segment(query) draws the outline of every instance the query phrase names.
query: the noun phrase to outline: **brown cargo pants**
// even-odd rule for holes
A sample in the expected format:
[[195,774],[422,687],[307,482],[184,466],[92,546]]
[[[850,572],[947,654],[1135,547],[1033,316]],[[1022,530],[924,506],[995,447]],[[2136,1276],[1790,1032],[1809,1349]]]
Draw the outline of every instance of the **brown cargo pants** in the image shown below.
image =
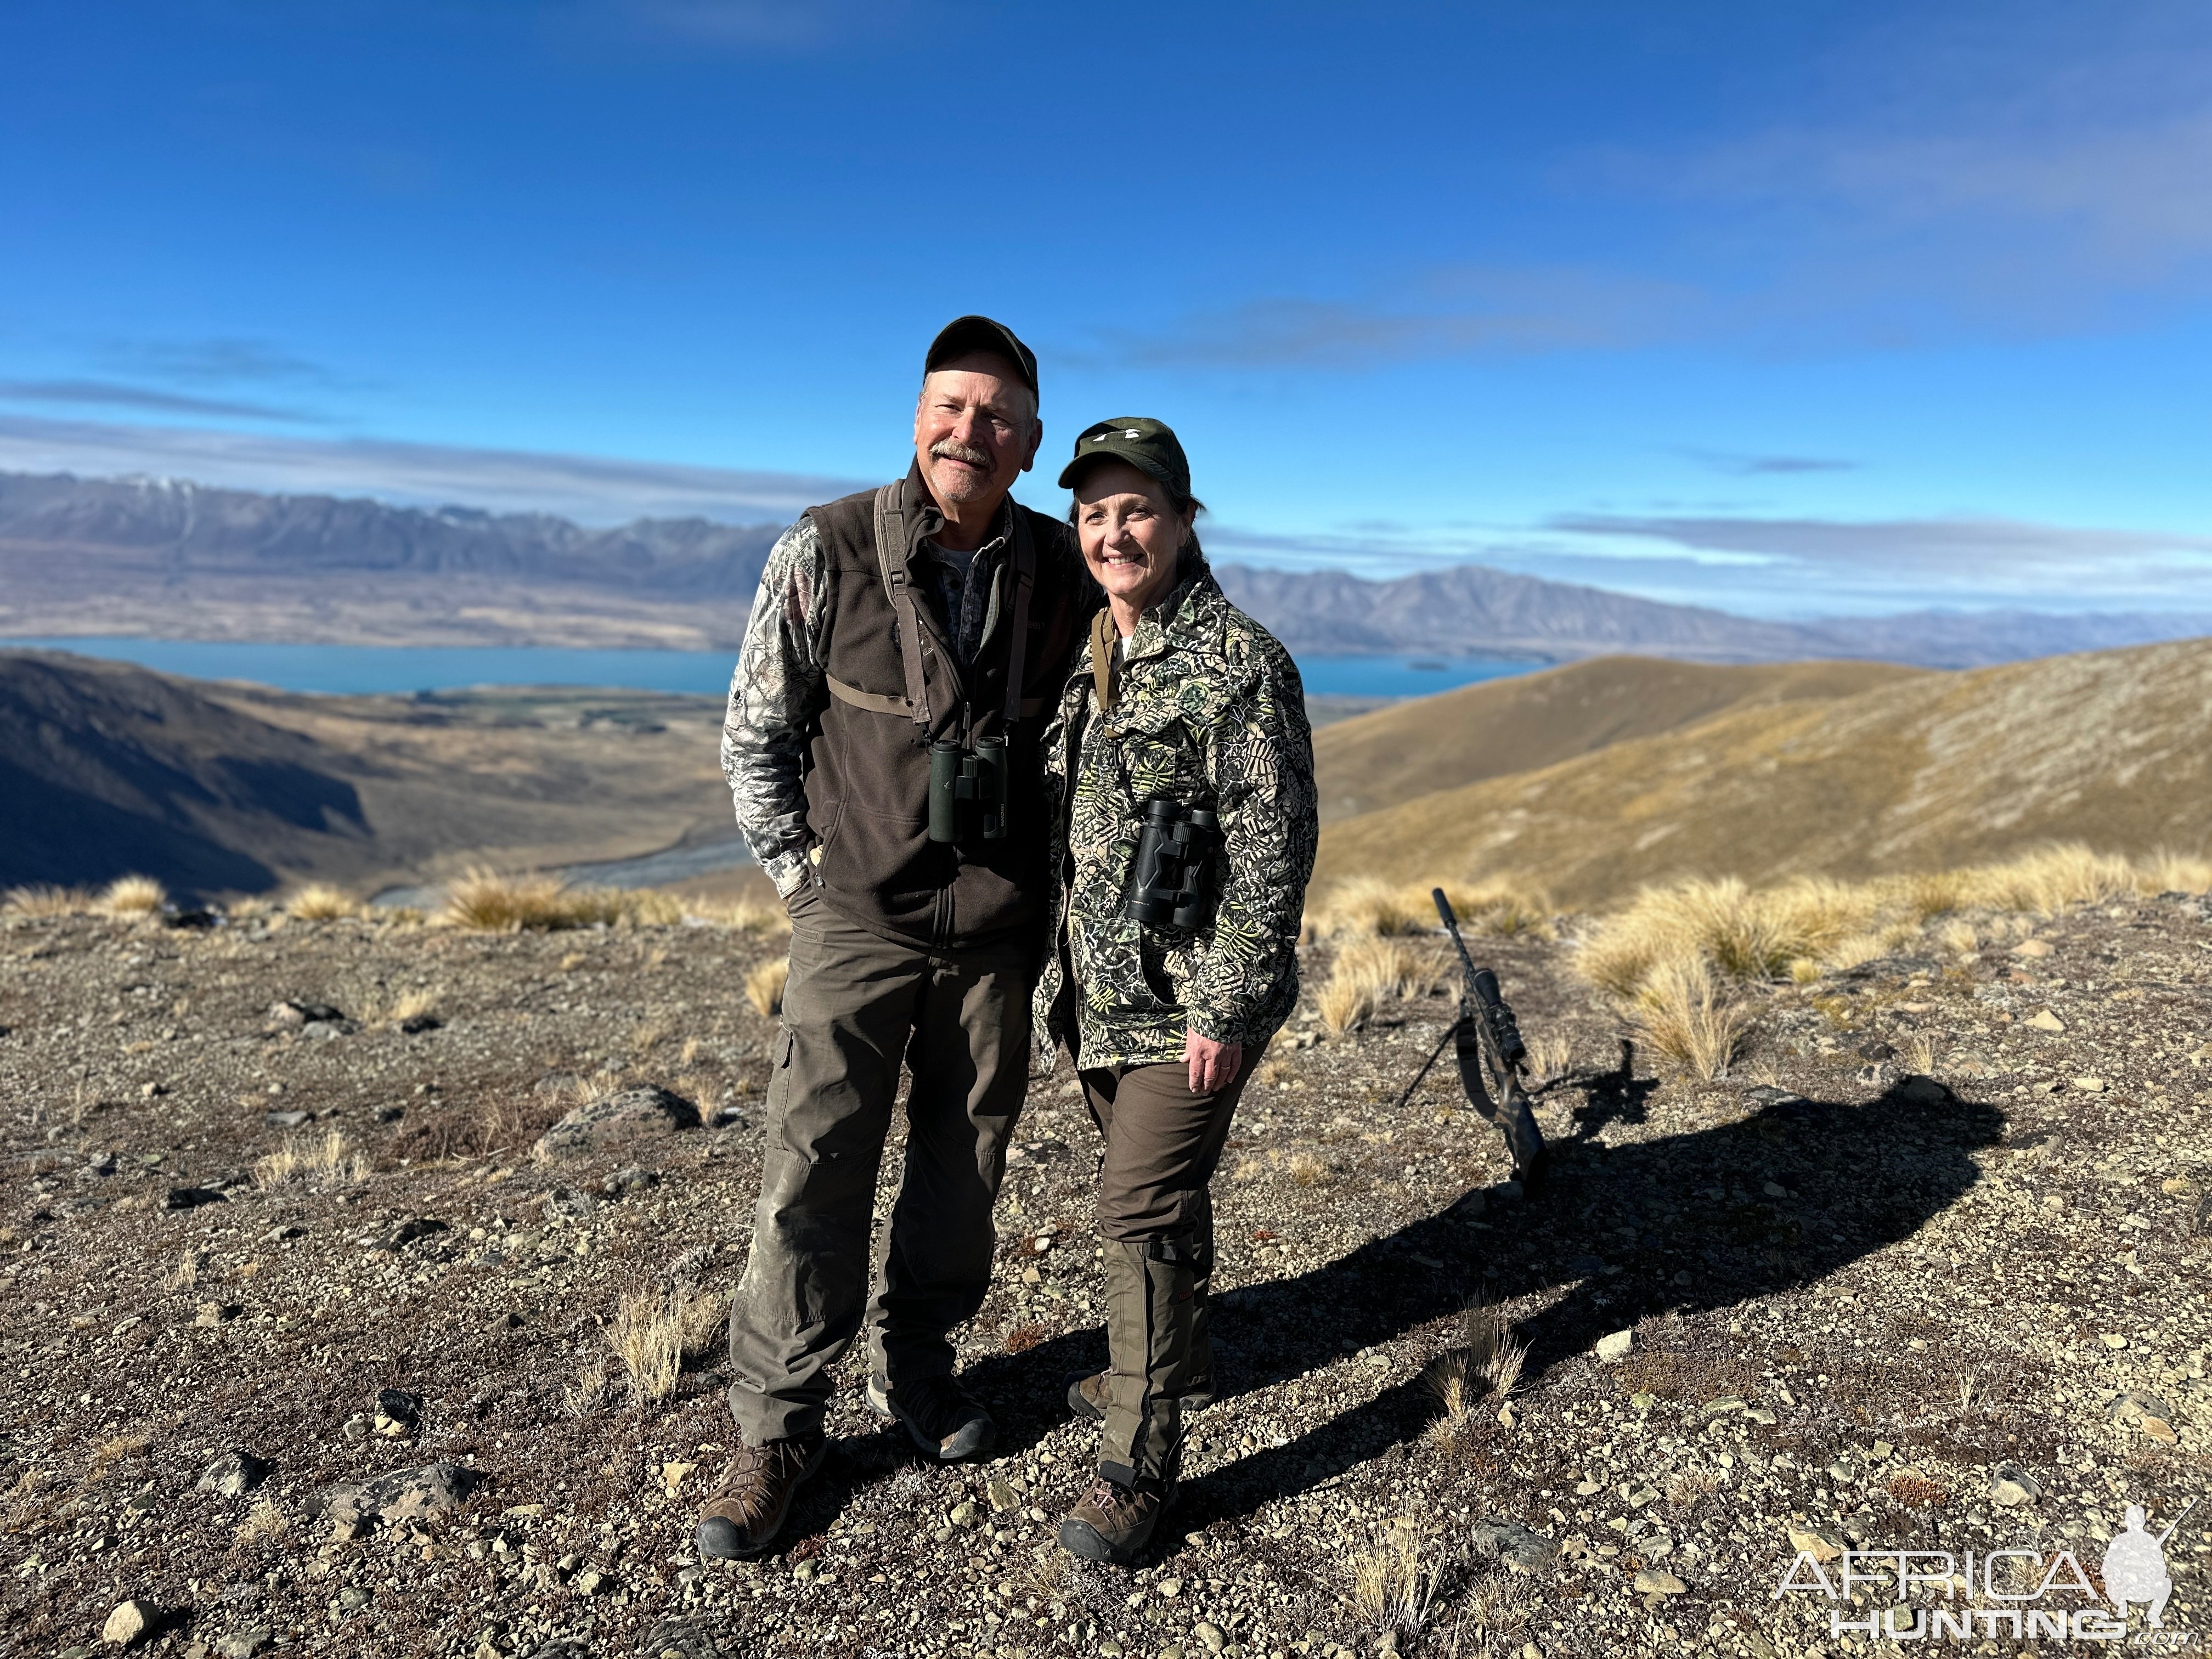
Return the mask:
[[[788,975],[767,1099],[766,1148],[750,1258],[731,1310],[732,1411],[749,1445],[811,1434],[821,1429],[836,1364],[865,1322],[873,1371],[891,1383],[953,1372],[956,1353],[947,1334],[977,1312],[987,1293],[996,1240],[990,1214],[1028,1079],[1034,948],[1027,939],[945,951],[887,940],[840,917],[817,897],[795,911]],[[902,1062],[910,1073],[904,1173],[871,1287],[868,1264],[879,1165],[892,1119]]]
[[1192,1092],[1185,1061],[1081,1071],[1088,1109],[1104,1138],[1096,1201],[1103,1243],[1109,1360],[1106,1380],[1108,1404],[1098,1467],[1123,1483],[1174,1480],[1179,1465],[1182,1411],[1211,1397],[1214,1383],[1208,1307],[1214,1248],[1210,1182],[1222,1153],[1238,1100],[1264,1051],[1264,1045],[1246,1054],[1237,1075],[1226,1087]]

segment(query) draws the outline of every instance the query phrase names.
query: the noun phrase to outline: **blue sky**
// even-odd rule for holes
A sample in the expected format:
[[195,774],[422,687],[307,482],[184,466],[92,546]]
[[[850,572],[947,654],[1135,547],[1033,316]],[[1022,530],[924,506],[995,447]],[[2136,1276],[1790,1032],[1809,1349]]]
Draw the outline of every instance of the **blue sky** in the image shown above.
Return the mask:
[[[310,7],[174,2],[11,8],[0,61],[0,468],[159,472],[240,484],[562,511],[603,523],[653,512],[767,519],[900,467],[922,343],[946,317],[980,308],[1012,322],[1041,355],[1050,458],[1095,417],[1154,413],[1184,435],[1218,557],[1389,574],[1460,560],[1770,615],[1985,605],[2212,610],[2212,9],[2193,4],[1902,4],[1194,5],[1165,9],[699,0],[331,0]],[[1024,497],[1056,508],[1048,474]]]

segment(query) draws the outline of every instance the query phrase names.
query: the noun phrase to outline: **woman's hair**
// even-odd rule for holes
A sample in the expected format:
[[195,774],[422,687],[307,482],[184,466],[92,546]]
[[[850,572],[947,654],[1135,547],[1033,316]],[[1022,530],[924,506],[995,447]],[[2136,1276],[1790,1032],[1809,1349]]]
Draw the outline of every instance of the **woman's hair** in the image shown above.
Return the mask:
[[[1195,529],[1195,518],[1206,511],[1205,504],[1194,495],[1179,494],[1170,485],[1158,479],[1151,479],[1167,495],[1171,510],[1179,515],[1188,515],[1194,523],[1177,554],[1179,560],[1195,555],[1202,557],[1202,551]],[[1066,515],[1066,521],[1072,529],[1076,527],[1080,503],[1072,501]]]

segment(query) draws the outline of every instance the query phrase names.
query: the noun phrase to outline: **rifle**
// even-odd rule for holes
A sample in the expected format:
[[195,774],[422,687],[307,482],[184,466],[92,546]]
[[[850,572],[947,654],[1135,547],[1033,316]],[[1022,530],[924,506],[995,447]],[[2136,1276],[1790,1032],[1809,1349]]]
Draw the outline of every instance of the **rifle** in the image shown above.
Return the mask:
[[1503,997],[1495,972],[1475,963],[1465,944],[1447,896],[1440,887],[1432,890],[1432,899],[1462,965],[1462,986],[1456,1018],[1399,1101],[1402,1108],[1442,1051],[1445,1042],[1453,1042],[1463,1090],[1479,1114],[1499,1128],[1512,1161],[1514,1178],[1528,1188],[1541,1177],[1547,1160],[1546,1146],[1530,1103],[1519,1081],[1527,1054],[1514,1015]]

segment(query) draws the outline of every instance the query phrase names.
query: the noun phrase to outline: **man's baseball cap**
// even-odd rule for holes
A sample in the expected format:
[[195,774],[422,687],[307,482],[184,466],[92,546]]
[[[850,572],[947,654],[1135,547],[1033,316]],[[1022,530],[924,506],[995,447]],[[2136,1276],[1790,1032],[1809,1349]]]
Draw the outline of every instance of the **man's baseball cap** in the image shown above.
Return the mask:
[[1191,496],[1189,470],[1185,454],[1173,430],[1162,422],[1146,417],[1123,417],[1100,422],[1086,428],[1076,440],[1073,456],[1057,480],[1060,488],[1073,488],[1084,470],[1095,459],[1115,459],[1125,462],[1164,483],[1178,498]]
[[1035,397],[1040,393],[1035,354],[1006,325],[983,315],[966,315],[948,323],[934,338],[926,356],[925,374],[969,353],[982,352],[1005,358],[1018,368],[1021,379]]

